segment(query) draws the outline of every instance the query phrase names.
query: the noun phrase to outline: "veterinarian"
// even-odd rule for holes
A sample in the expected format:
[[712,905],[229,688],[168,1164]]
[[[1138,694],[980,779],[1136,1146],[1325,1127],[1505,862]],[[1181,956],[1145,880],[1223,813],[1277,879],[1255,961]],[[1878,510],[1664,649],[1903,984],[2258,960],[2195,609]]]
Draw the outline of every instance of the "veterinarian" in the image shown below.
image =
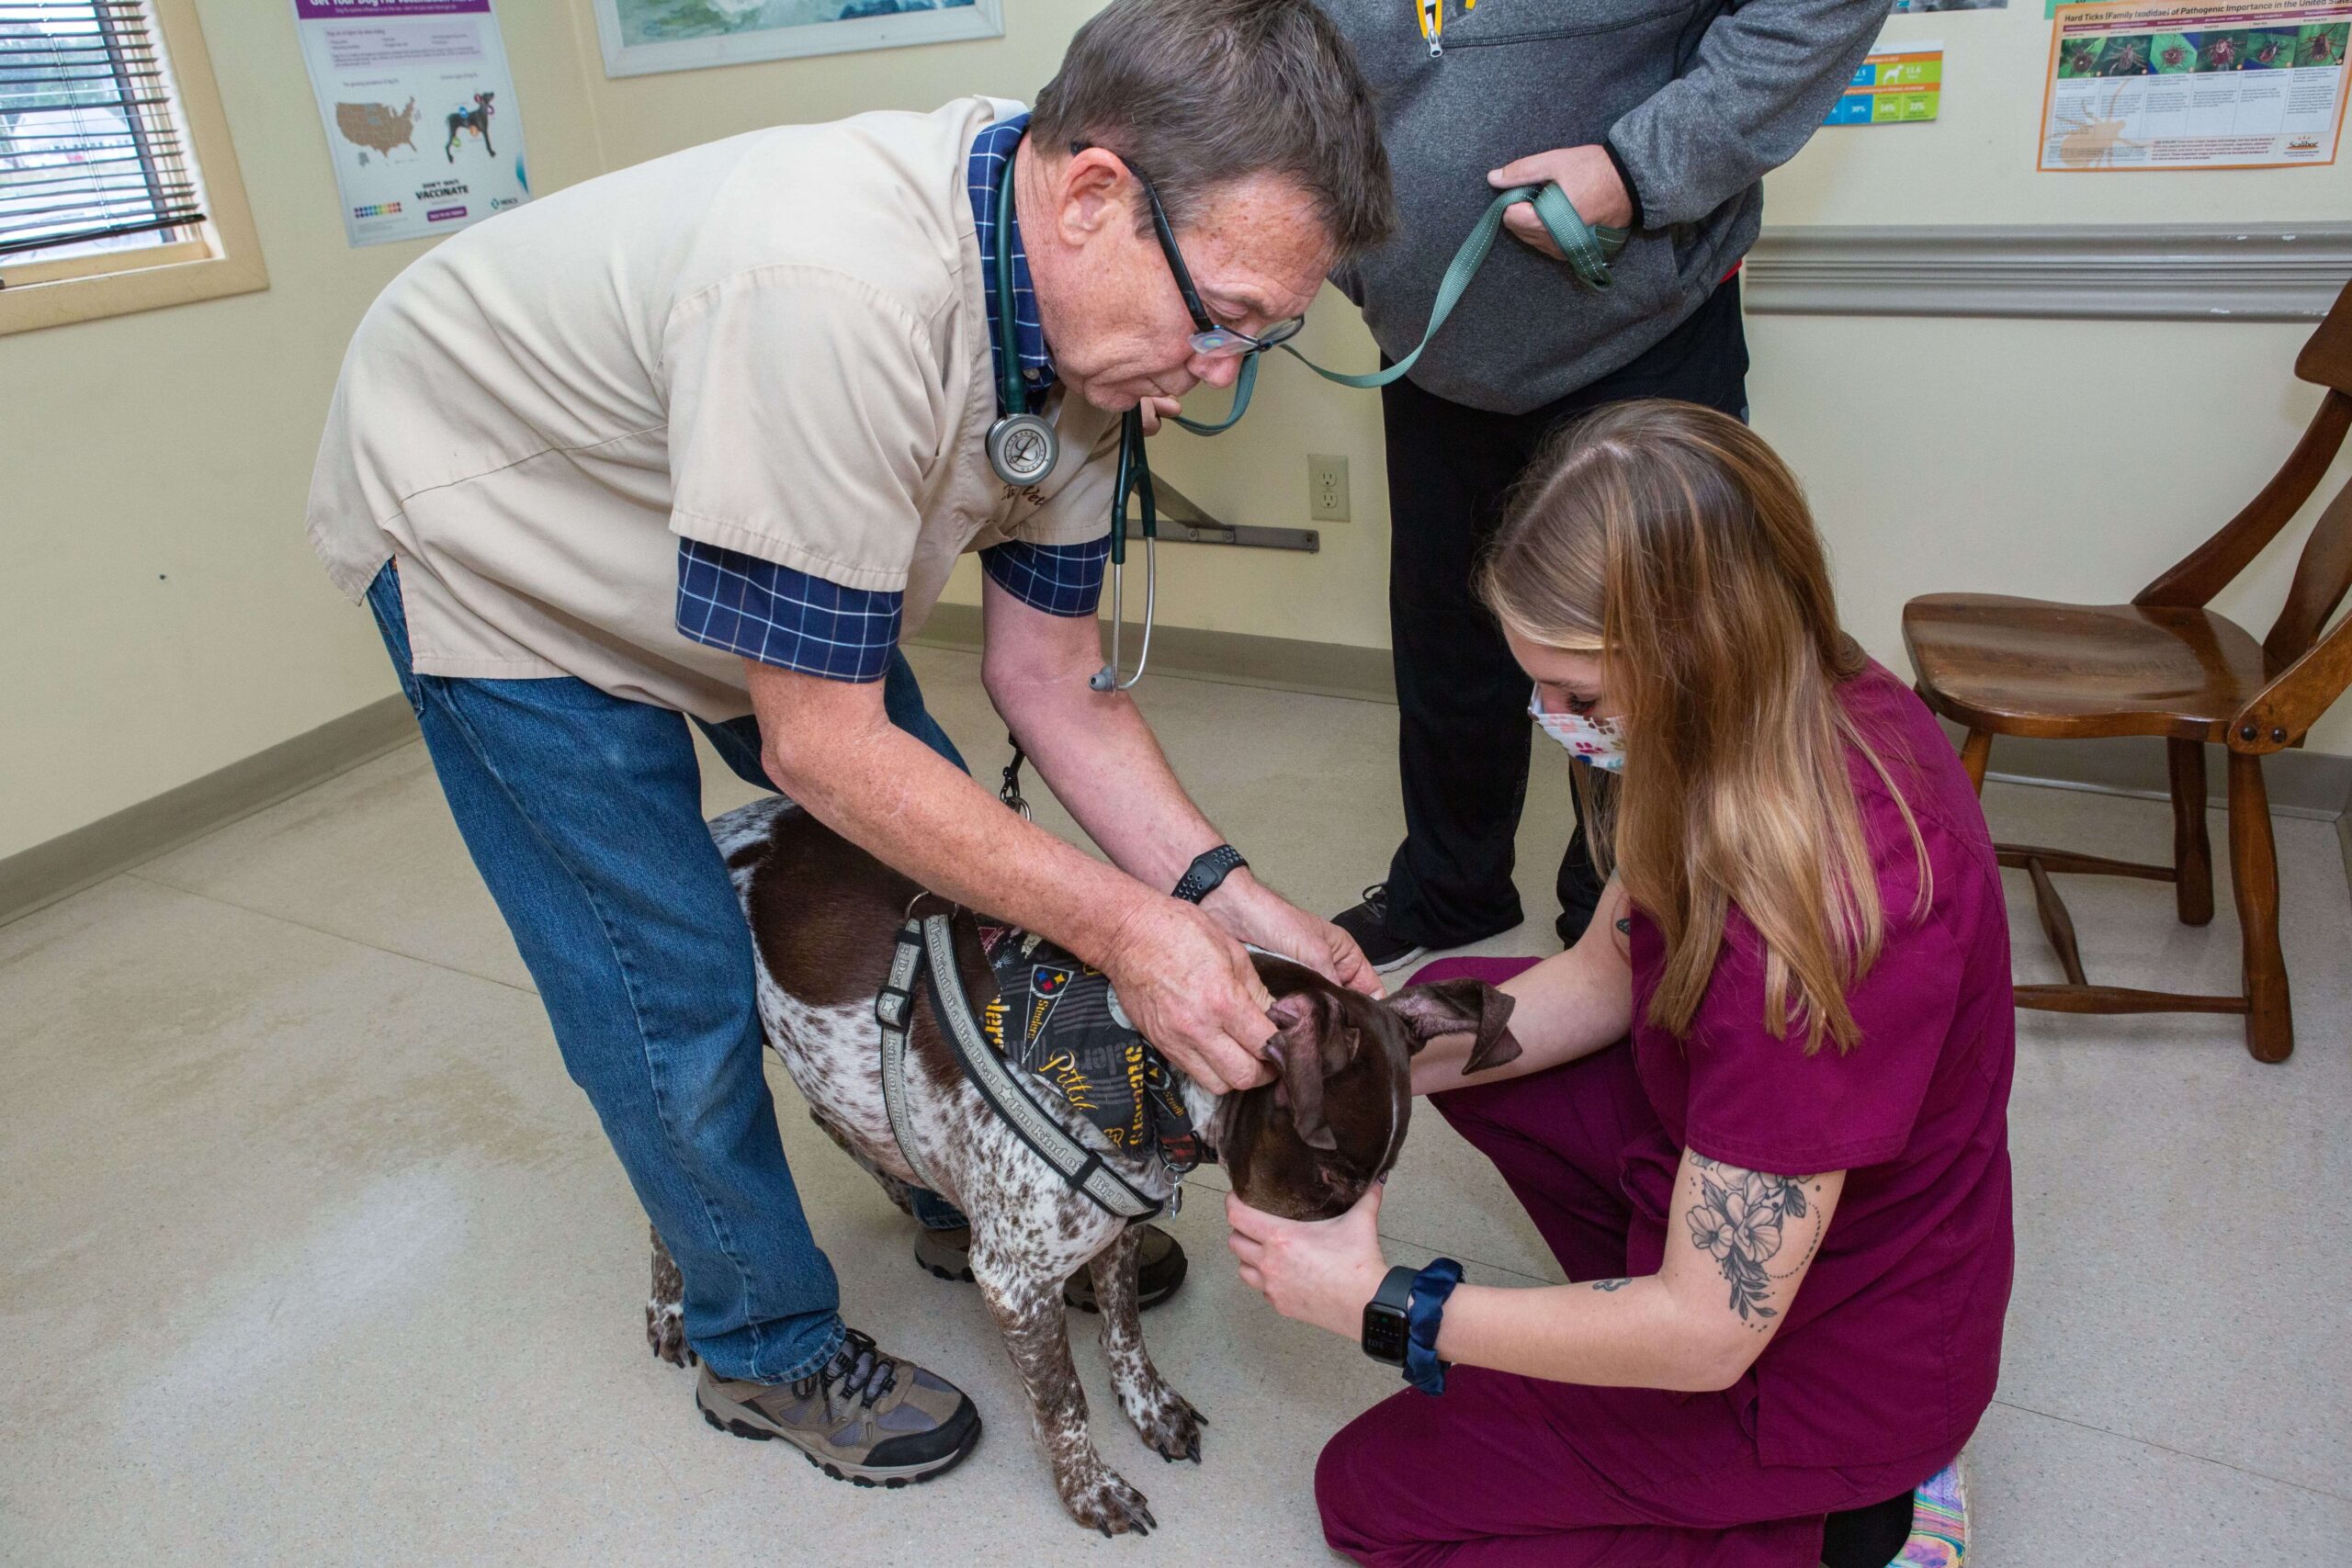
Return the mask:
[[[1351,940],[1261,885],[1185,795],[1130,700],[1090,690],[1121,411],[1158,417],[1197,383],[1229,386],[1253,338],[1302,313],[1331,265],[1387,234],[1394,213],[1375,120],[1344,41],[1307,0],[1116,0],[1084,27],[1031,115],[985,99],[746,134],[582,183],[457,234],[407,269],[369,310],[344,361],[309,502],[309,534],[339,588],[371,605],[461,831],[537,981],[560,1048],[684,1277],[684,1335],[729,1396],[838,1477],[896,1483],[937,1473],[969,1451],[979,1422],[959,1390],[843,1325],[834,1273],[806,1224],[763,1074],[749,933],[704,821],[690,717],[743,777],[780,788],[844,836],[935,891],[1043,933],[1112,976],[1128,1012],[1172,1063],[1213,1091],[1258,1080],[1272,1024],[1243,938],[1365,989],[1377,985]],[[1109,857],[1107,865],[1028,824],[968,777],[899,653],[966,552],[985,564],[986,690],[1048,784]],[[1009,484],[990,466],[990,427],[1025,412],[1053,425],[1061,457],[1034,483]],[[1148,215],[1147,178],[1172,222],[1172,239],[1220,333],[1196,322]],[[954,1271],[962,1216],[928,1196],[923,1261]],[[1145,1294],[1171,1291],[1184,1261],[1164,1233],[1146,1243]],[[999,224],[1011,275],[1012,320],[995,308]],[[1010,363],[1023,410],[1008,407],[998,367]]]
[[1613,866],[1596,922],[1573,949],[1545,961],[1448,960],[1419,974],[1503,979],[1521,1056],[1460,1085],[1469,1036],[1437,1040],[1415,1060],[1415,1089],[1496,1164],[1574,1283],[1543,1288],[1452,1287],[1459,1266],[1411,1260],[1392,1275],[1376,1231],[1379,1188],[1339,1221],[1301,1225],[1230,1205],[1241,1275],[1284,1314],[1401,1354],[1415,1383],[1345,1427],[1323,1451],[1316,1486],[1329,1542],[1363,1564],[1639,1564],[1790,1568],[1831,1564],[1956,1564],[1966,1525],[1952,1462],[1994,1394],[2013,1256],[2006,1119],[2015,1034],[2006,912],[1992,844],[1967,776],[1922,704],[1840,631],[1820,544],[1793,477],[1741,422],[1693,404],[1646,400],[1597,412],[1543,457],[1478,581],[1533,692],[1538,722],[1572,750],[1601,863]]
[[[1409,374],[1381,392],[1391,513],[1389,615],[1399,711],[1398,763],[1406,830],[1380,883],[1338,919],[1383,971],[1511,929],[1523,919],[1512,865],[1530,752],[1524,678],[1471,585],[1473,564],[1498,525],[1508,495],[1549,433],[1577,413],[1623,399],[1671,396],[1745,418],[1747,355],[1736,269],[1759,231],[1762,176],[1804,147],[1885,21],[1884,0],[1697,0],[1687,6],[1542,0],[1320,0],[1351,42],[1376,94],[1402,220],[1397,240],[1340,266],[1333,280],[1361,306],[1385,360],[1401,360],[1418,343],[1453,250],[1498,187],[1556,181],[1587,222],[1632,230],[1605,291],[1580,284],[1527,204],[1510,209],[1510,233]],[[1600,886],[1579,834],[1558,871],[1561,941],[1572,942],[1590,917]]]

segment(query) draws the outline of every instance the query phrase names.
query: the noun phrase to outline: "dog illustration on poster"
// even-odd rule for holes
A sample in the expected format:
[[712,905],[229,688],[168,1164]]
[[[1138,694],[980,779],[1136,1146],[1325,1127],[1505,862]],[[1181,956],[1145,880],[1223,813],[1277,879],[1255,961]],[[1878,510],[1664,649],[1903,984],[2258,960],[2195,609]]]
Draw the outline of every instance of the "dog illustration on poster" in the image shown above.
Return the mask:
[[495,149],[490,139],[490,122],[494,111],[492,101],[495,95],[492,91],[473,94],[474,105],[472,108],[451,111],[447,117],[447,139],[445,147],[445,158],[453,164],[455,151],[461,134],[474,134],[483,141],[487,153],[494,158]]

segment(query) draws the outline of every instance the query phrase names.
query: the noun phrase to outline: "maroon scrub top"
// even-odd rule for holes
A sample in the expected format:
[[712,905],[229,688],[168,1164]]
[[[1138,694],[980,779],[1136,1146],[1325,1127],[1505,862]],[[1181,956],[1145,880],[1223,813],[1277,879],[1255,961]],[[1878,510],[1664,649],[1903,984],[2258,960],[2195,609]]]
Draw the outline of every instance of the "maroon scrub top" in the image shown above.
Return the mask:
[[1887,922],[1880,958],[1848,997],[1860,1036],[1849,1052],[1827,1040],[1808,1056],[1801,1030],[1776,1039],[1765,1030],[1762,948],[1756,931],[1735,908],[1710,985],[1684,1041],[1643,1021],[1665,963],[1659,930],[1635,909],[1630,926],[1635,1066],[1661,1126],[1627,1152],[1623,1179],[1634,1213],[1627,1266],[1635,1276],[1656,1271],[1670,1238],[1689,1232],[1669,1208],[1681,1148],[1743,1168],[1783,1176],[1849,1173],[1820,1251],[1755,1370],[1758,1453],[1766,1464],[1849,1466],[1959,1448],[1994,1395],[2013,1264],[2010,1171],[2005,1122],[2016,1038],[2007,916],[1994,849],[1977,799],[1950,744],[1923,704],[1875,662],[1838,692],[1850,718],[1873,747],[1916,820],[1932,874],[1931,904],[1917,919],[1918,858],[1896,801],[1869,761],[1849,748],[1848,761]]

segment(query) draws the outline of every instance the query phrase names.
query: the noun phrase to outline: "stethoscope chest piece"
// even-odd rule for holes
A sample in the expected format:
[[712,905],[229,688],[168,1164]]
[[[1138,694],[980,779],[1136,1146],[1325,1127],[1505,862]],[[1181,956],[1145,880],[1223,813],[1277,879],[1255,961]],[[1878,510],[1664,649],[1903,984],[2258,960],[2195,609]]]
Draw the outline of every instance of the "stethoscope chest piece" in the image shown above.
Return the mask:
[[1012,413],[996,421],[987,434],[986,446],[989,461],[996,476],[1009,486],[1024,487],[1042,481],[1053,469],[1058,457],[1058,437],[1054,425],[1039,414],[1024,412]]

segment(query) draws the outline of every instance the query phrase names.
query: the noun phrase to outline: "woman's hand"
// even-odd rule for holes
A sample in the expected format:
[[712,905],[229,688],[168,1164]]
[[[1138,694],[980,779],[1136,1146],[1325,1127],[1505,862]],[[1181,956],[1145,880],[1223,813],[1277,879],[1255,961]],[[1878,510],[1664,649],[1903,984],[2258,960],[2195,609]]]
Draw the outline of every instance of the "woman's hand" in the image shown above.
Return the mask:
[[1321,1326],[1353,1341],[1361,1337],[1363,1308],[1376,1293],[1387,1269],[1376,1227],[1384,1186],[1376,1181],[1347,1213],[1326,1222],[1295,1222],[1263,1213],[1228,1194],[1229,1247],[1238,1261],[1240,1278],[1284,1316]]

